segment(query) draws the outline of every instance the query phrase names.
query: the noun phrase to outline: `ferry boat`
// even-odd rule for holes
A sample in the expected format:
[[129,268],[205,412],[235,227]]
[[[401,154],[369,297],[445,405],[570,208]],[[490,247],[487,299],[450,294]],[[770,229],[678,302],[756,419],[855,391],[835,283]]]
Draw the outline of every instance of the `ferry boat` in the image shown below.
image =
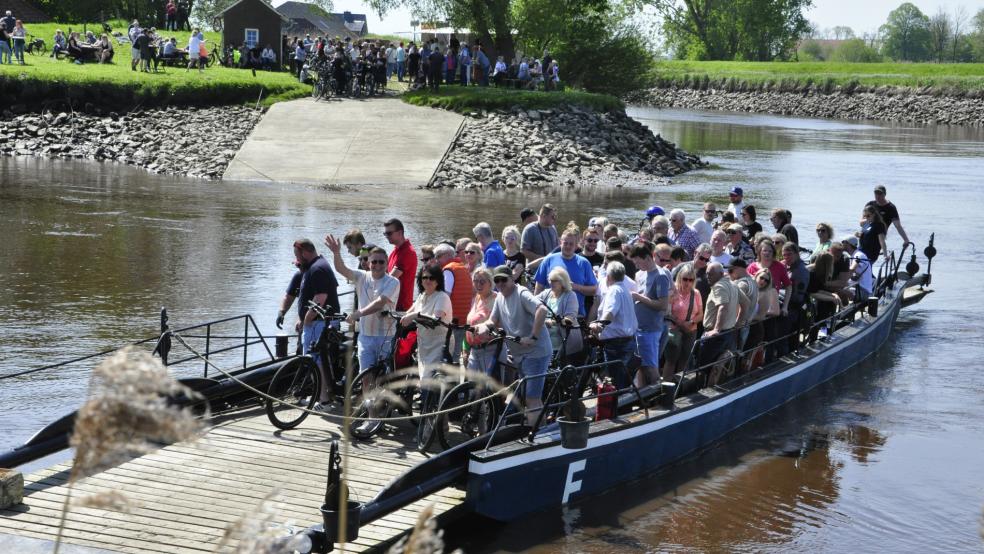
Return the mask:
[[[350,541],[358,536],[359,528],[446,487],[453,486],[465,490],[465,509],[497,520],[510,521],[529,513],[575,503],[620,484],[639,479],[723,438],[730,432],[859,364],[878,350],[888,338],[903,307],[914,304],[931,292],[931,263],[936,253],[932,238],[924,252],[929,264],[925,273],[919,273],[915,252],[903,271],[901,257],[894,256],[880,268],[873,295],[865,302],[851,304],[825,322],[825,335],[772,362],[710,387],[699,368],[681,373],[677,380],[617,395],[615,418],[576,422],[585,436],[573,441],[557,421],[532,428],[501,419],[498,427],[419,463],[391,481],[366,503],[350,502],[341,512],[326,503],[321,510],[324,524],[303,530],[313,551],[328,551],[338,541]],[[155,350],[167,363],[171,335],[180,333],[186,338],[203,331],[206,342],[220,338],[213,333],[213,325],[231,322],[247,330],[242,345],[260,345],[270,353],[269,361],[247,365],[244,353],[242,367],[229,373],[237,379],[208,377],[208,362],[203,376],[181,380],[200,393],[204,399],[188,403],[207,401],[215,409],[257,403],[258,397],[237,383],[236,379],[262,391],[277,370],[291,364],[311,363],[308,356],[274,355],[262,338],[250,338],[250,329],[259,332],[249,315],[171,331],[162,312],[161,333],[156,339]],[[0,467],[14,467],[67,447],[75,414],[69,414],[36,434],[26,444],[0,456]],[[333,447],[328,478],[329,487],[343,483],[341,458]],[[193,360],[194,356],[171,363]]]

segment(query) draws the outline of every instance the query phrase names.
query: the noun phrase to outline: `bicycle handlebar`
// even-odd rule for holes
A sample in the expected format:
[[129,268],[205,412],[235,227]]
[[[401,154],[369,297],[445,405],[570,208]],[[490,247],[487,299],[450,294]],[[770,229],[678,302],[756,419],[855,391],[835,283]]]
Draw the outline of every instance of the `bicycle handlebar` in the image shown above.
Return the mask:
[[328,321],[342,321],[348,318],[348,314],[344,313],[334,314],[329,314],[325,308],[313,301],[309,300],[308,303],[308,308],[316,312],[319,318]]

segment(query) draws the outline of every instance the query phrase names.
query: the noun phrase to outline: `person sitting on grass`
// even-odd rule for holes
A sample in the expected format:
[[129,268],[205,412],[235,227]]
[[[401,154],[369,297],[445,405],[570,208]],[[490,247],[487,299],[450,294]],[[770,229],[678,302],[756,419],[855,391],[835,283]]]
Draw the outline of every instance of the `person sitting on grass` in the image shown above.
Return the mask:
[[85,42],[86,44],[91,45],[95,45],[98,41],[98,40],[92,31],[86,31]]
[[64,53],[67,49],[67,40],[62,29],[57,29],[53,39],[53,44],[51,57],[57,59],[61,53]]
[[97,59],[98,63],[109,63],[112,61],[114,54],[114,49],[112,43],[107,34],[103,33],[101,36],[100,40],[97,44]]

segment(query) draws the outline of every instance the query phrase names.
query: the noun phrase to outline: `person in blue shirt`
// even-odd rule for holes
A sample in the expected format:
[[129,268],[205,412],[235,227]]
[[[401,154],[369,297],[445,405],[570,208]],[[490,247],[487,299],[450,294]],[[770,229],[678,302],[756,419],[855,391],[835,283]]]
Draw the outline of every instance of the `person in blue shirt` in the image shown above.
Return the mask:
[[491,226],[485,222],[479,222],[473,229],[473,233],[480,245],[484,254],[484,263],[486,267],[493,268],[506,264],[506,258],[503,250],[499,242],[494,239]]
[[556,267],[563,267],[570,277],[573,290],[577,296],[580,316],[586,316],[585,296],[594,296],[597,291],[598,282],[590,262],[584,257],[576,253],[580,235],[580,229],[571,222],[561,235],[560,244],[560,252],[548,254],[539,265],[535,277],[536,285],[534,294],[538,294],[548,287],[548,276],[551,270]]

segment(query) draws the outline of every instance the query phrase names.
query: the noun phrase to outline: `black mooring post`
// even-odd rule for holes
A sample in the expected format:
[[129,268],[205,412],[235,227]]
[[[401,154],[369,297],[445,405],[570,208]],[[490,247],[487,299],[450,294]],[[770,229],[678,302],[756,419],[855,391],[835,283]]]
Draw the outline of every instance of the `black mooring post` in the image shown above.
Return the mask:
[[934,245],[935,239],[935,233],[932,233],[930,237],[928,246],[925,248],[924,253],[928,260],[927,265],[927,270],[926,272],[927,278],[926,285],[930,284],[932,276],[931,273],[932,259],[937,255],[937,251]]
[[166,308],[162,307],[160,314],[160,333],[158,342],[155,348],[154,352],[160,356],[163,365],[168,366],[168,356],[171,346],[171,340],[168,323],[168,317]]

